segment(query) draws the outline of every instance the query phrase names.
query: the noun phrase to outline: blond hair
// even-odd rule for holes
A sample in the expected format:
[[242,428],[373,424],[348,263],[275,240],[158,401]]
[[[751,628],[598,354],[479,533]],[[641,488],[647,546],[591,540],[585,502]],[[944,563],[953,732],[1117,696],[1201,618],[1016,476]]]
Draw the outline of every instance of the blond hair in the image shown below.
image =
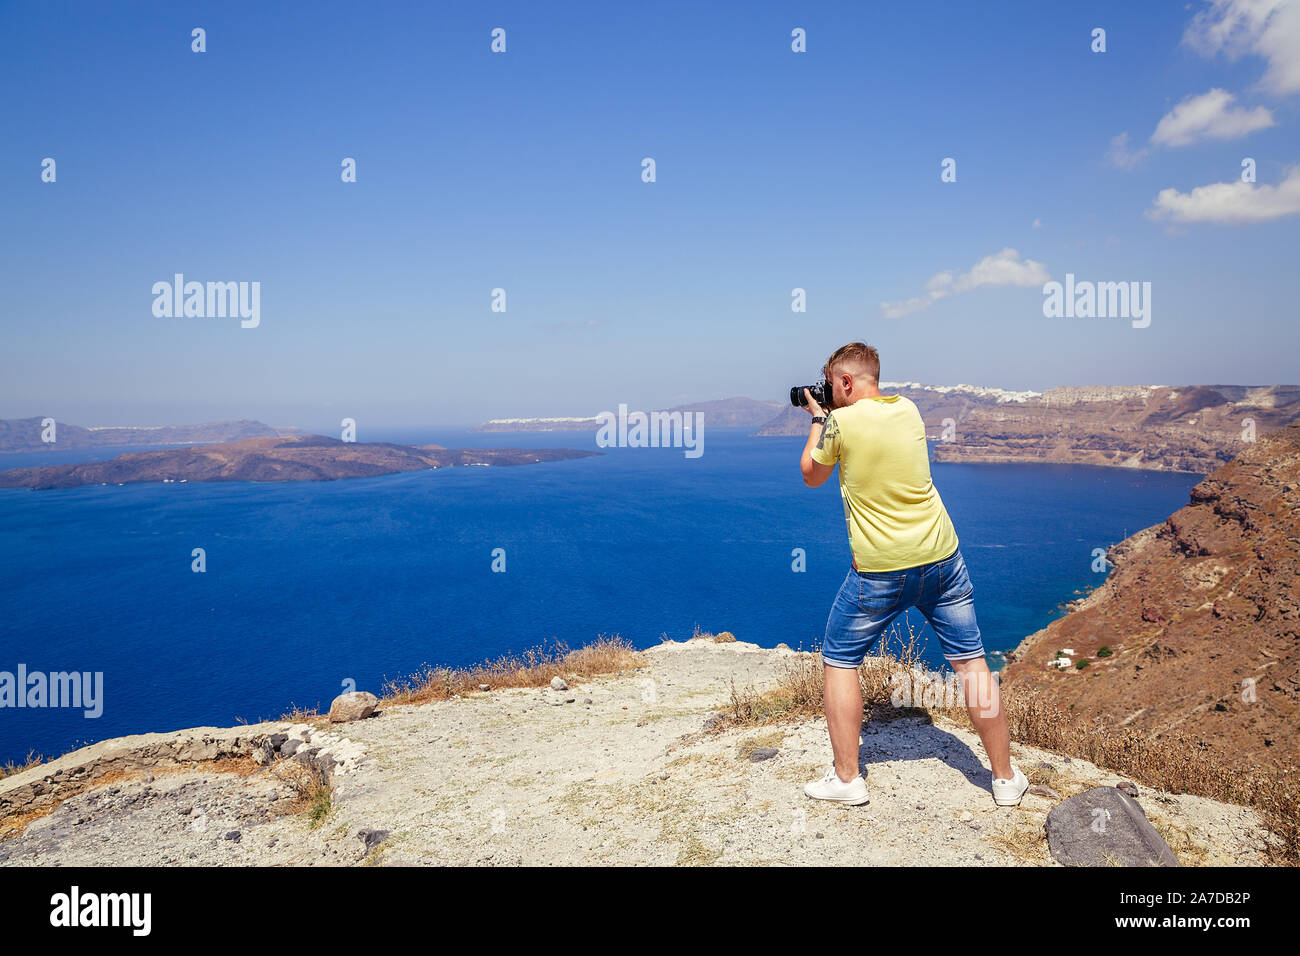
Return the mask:
[[832,380],[836,367],[845,366],[865,372],[878,386],[880,365],[878,350],[862,342],[852,342],[841,347],[832,354],[822,370],[827,381]]

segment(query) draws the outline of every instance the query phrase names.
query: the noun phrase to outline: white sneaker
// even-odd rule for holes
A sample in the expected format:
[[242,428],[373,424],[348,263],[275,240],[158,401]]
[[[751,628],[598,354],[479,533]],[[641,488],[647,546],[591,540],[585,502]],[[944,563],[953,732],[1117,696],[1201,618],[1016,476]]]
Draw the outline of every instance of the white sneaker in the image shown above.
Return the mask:
[[840,780],[833,766],[821,780],[809,782],[805,787],[805,794],[809,797],[852,805],[859,805],[869,802],[866,782],[860,774],[847,783]]
[[1013,777],[1009,779],[992,778],[992,791],[995,802],[998,806],[1014,806],[1019,805],[1030,784],[1026,777],[1018,767],[1013,764]]

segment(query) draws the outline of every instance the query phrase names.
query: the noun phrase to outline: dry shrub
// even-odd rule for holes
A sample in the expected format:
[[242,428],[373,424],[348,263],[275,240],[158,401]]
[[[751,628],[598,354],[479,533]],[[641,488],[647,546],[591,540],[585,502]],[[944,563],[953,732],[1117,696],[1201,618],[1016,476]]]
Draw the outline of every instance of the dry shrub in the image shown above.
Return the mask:
[[33,751],[30,751],[24,761],[20,763],[16,763],[12,761],[0,765],[0,779],[20,773],[44,762],[44,758]]
[[[784,662],[776,684],[767,690],[757,691],[752,686],[740,690],[732,681],[730,707],[711,725],[714,731],[740,726],[759,726],[786,720],[809,719],[822,716],[824,695],[824,666],[818,653],[796,656]],[[937,674],[925,670],[920,664],[921,651],[915,629],[909,624],[904,638],[896,625],[864,662],[858,673],[866,717],[880,722],[909,717],[917,717],[928,720],[930,708],[895,706],[892,699],[900,683],[906,682],[910,688],[941,680]]]
[[294,796],[283,809],[287,812],[301,814],[307,819],[311,828],[316,828],[325,820],[333,806],[333,788],[328,776],[317,764],[310,762],[289,760],[276,765],[274,773],[294,790]]
[[480,684],[488,684],[492,689],[546,687],[557,676],[567,680],[582,680],[644,666],[644,660],[631,644],[619,636],[609,637],[602,636],[595,643],[571,650],[561,642],[549,651],[541,646],[516,655],[504,655],[496,660],[467,668],[431,667],[427,665],[418,674],[388,682],[381,700],[386,705],[423,703],[467,694],[478,690]]

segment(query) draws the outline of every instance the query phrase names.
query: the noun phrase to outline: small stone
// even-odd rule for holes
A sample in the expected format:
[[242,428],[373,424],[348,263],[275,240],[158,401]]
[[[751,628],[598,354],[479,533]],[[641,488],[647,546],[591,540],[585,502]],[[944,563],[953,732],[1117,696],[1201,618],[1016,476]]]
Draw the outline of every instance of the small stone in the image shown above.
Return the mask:
[[552,679],[550,684],[551,688],[556,691],[565,691],[569,689],[567,684],[561,677],[557,676]]
[[973,818],[973,814],[969,811],[963,811],[959,817],[959,822],[970,822]]
[[485,691],[485,692],[490,690],[490,684],[482,683],[478,685],[480,691]]
[[753,751],[750,756],[750,761],[755,763],[771,759],[777,756],[780,751],[776,748],[764,747],[766,748],[758,748]]
[[1139,794],[1139,790],[1135,783],[1128,781],[1120,781],[1115,787],[1125,793],[1132,798],[1137,798]]
[[585,698],[584,700],[584,704],[589,705],[593,704],[593,700],[590,698]]
[[371,829],[367,828],[358,831],[357,836],[364,843],[367,853],[390,836],[390,830]]
[[576,702],[576,697],[567,697],[564,702],[567,704]]
[[1027,793],[1058,801],[1062,799],[1059,793],[1049,786],[1036,784],[1029,787]]
[[824,839],[824,833],[820,832],[816,832],[815,835],[815,839]]
[[224,837],[225,841],[240,842],[242,834],[237,830],[227,831]]
[[367,692],[352,692],[337,696],[332,703],[329,712],[329,720],[334,723],[350,722],[371,716],[377,707],[378,699],[375,695]]

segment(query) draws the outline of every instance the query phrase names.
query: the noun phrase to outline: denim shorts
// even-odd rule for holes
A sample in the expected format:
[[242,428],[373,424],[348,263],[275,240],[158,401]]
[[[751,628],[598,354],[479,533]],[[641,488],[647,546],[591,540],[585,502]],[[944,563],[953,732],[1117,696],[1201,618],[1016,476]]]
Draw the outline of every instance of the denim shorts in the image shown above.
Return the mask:
[[898,615],[913,605],[926,617],[939,640],[945,658],[949,661],[962,661],[983,657],[985,653],[976,619],[972,597],[973,588],[959,548],[949,557],[933,563],[887,572],[864,572],[851,568],[832,605],[821,649],[824,664],[855,669]]

